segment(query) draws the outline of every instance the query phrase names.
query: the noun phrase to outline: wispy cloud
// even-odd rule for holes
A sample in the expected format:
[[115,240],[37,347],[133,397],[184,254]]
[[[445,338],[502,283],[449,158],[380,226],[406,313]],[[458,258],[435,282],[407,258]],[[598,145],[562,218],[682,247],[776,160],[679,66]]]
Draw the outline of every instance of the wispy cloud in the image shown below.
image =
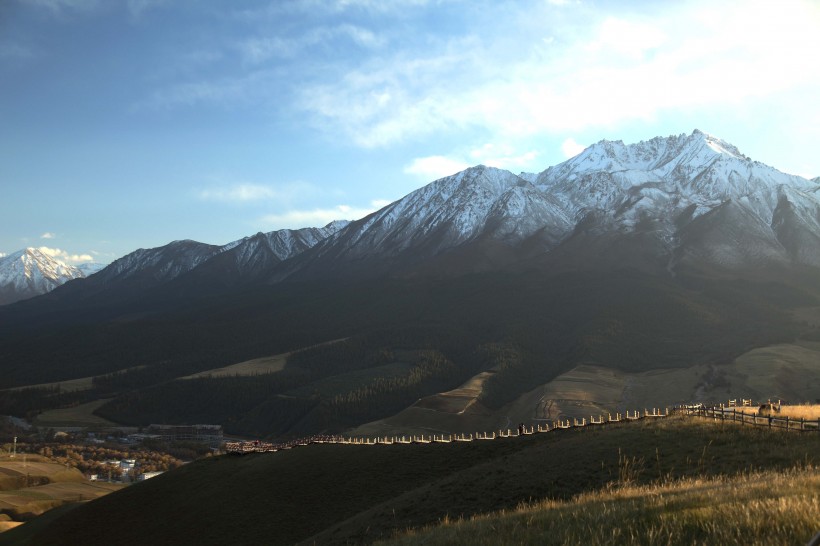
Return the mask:
[[48,10],[55,14],[60,14],[67,11],[82,12],[89,12],[98,9],[102,5],[100,0],[26,0],[28,4]]
[[365,28],[350,24],[344,24],[333,27],[321,27],[313,29],[296,37],[278,36],[252,38],[239,43],[238,48],[244,62],[251,64],[258,64],[273,58],[292,58],[302,53],[305,49],[318,45],[325,45],[340,39],[346,39],[359,46],[366,48],[376,48],[385,45],[385,38]]
[[[820,87],[820,70],[809,52],[820,51],[820,8],[816,3],[795,1],[776,5],[766,2],[736,3],[687,2],[668,9],[638,15],[624,11],[616,17],[587,10],[558,36],[545,36],[533,25],[514,35],[492,32],[459,37],[426,49],[398,51],[371,60],[332,83],[305,86],[299,104],[329,131],[341,131],[361,147],[379,147],[440,132],[480,128],[492,134],[518,137],[579,131],[592,127],[608,127],[635,120],[650,120],[663,112],[697,108],[722,108],[741,111],[746,103],[789,90],[805,89],[807,93]],[[547,19],[547,14],[534,12],[533,20]]]
[[492,143],[488,143],[471,151],[470,156],[474,163],[478,163],[494,167],[512,170],[523,169],[531,167],[539,154],[538,152],[533,150],[521,153],[516,150],[512,145],[506,144],[501,145]]
[[275,199],[279,194],[272,188],[267,186],[248,184],[242,184],[227,188],[216,188],[201,190],[198,196],[203,200],[235,202],[242,202]]
[[395,16],[400,17],[409,9],[423,7],[434,1],[442,2],[439,0],[392,0],[388,2],[381,0],[273,0],[261,7],[238,10],[233,13],[234,17],[249,21],[255,21],[260,19],[280,17],[284,14],[303,13],[336,15],[343,12],[360,11],[383,15]]
[[127,8],[132,18],[137,19],[141,18],[144,14],[152,9],[161,7],[167,4],[169,0],[127,0]]
[[226,184],[219,184],[198,191],[198,196],[201,200],[229,203],[251,203],[275,200],[287,204],[299,199],[315,194],[316,190],[311,184],[299,182],[275,185],[245,182]]
[[39,237],[42,239],[53,239],[57,236],[56,235],[50,232],[45,232]]
[[370,207],[354,207],[347,205],[339,205],[329,208],[317,208],[305,210],[292,210],[279,214],[269,214],[260,219],[259,223],[263,229],[294,229],[323,226],[334,220],[357,220],[389,204],[389,202],[381,200],[372,201]]
[[93,261],[94,258],[89,254],[71,254],[68,252],[61,249],[42,246],[38,248],[39,251],[48,256],[53,258],[70,264],[74,264]]

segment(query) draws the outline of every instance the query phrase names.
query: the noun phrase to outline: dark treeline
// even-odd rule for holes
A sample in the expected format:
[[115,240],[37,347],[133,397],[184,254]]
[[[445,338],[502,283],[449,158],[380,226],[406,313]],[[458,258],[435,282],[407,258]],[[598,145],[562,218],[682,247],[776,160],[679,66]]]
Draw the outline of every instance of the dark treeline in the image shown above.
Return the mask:
[[12,415],[31,419],[38,413],[45,410],[75,406],[96,399],[96,393],[89,391],[82,391],[64,392],[58,387],[33,387],[0,392],[0,415]]

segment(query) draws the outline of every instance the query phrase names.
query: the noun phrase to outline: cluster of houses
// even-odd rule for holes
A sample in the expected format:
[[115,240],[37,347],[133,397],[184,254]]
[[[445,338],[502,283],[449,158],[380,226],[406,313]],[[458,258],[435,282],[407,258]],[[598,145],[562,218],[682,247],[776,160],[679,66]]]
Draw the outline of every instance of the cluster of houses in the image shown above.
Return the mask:
[[88,476],[90,481],[117,481],[129,483],[133,481],[143,481],[164,473],[161,471],[141,473],[137,471],[137,461],[134,459],[125,459],[119,460],[111,459],[103,462],[103,464],[110,468],[110,472],[93,474]]
[[[224,440],[222,426],[205,424],[191,425],[164,425],[152,424],[147,428],[146,432],[130,434],[125,437],[126,444],[139,444],[148,439],[153,439],[168,443],[179,442],[194,442],[204,444],[214,449],[220,449]],[[90,475],[89,479],[93,481],[110,481],[116,477],[125,482],[140,481],[154,477],[163,472],[148,472],[142,473],[138,471],[136,459],[123,459],[121,460],[108,460],[103,463],[112,470],[107,473]]]

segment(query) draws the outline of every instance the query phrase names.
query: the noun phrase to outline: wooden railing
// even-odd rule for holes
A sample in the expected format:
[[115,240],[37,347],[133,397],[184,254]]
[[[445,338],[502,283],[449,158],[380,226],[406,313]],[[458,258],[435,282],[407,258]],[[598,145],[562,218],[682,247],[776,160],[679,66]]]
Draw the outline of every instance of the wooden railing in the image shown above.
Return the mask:
[[375,445],[419,444],[466,442],[514,438],[559,430],[635,421],[650,418],[664,418],[675,414],[706,418],[719,422],[737,422],[741,424],[806,432],[811,431],[820,432],[820,419],[814,420],[784,416],[759,414],[753,409],[751,400],[741,399],[742,406],[738,407],[736,400],[729,400],[728,406],[723,404],[712,407],[706,407],[701,404],[678,406],[672,409],[667,408],[619,413],[595,416],[588,418],[574,418],[512,429],[473,433],[363,437],[321,435],[298,439],[282,443],[256,442],[229,442],[225,444],[226,452],[234,454],[273,452],[314,444]]
[[294,440],[283,443],[274,443],[255,441],[226,442],[225,451],[232,454],[274,452],[312,444],[326,443],[352,445],[374,445],[419,444],[465,442],[514,438],[565,429],[604,425],[650,418],[662,418],[670,415],[670,408],[655,409],[639,411],[593,416],[589,418],[575,418],[528,426],[523,426],[519,429],[502,429],[497,431],[453,434],[411,435],[370,437],[316,436]]
[[704,408],[683,407],[678,410],[687,415],[703,417],[722,422],[728,421],[741,423],[743,425],[749,425],[800,431],[820,431],[820,419],[812,420],[779,415],[774,413],[761,414],[752,409],[748,411],[732,406]]

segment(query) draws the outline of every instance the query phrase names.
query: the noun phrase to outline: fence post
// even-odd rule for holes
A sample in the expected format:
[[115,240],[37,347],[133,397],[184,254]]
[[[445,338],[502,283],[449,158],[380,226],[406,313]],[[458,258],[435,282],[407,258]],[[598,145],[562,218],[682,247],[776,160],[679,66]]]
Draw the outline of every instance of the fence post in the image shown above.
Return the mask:
[[787,414],[786,419],[786,429],[789,430],[789,417]]

